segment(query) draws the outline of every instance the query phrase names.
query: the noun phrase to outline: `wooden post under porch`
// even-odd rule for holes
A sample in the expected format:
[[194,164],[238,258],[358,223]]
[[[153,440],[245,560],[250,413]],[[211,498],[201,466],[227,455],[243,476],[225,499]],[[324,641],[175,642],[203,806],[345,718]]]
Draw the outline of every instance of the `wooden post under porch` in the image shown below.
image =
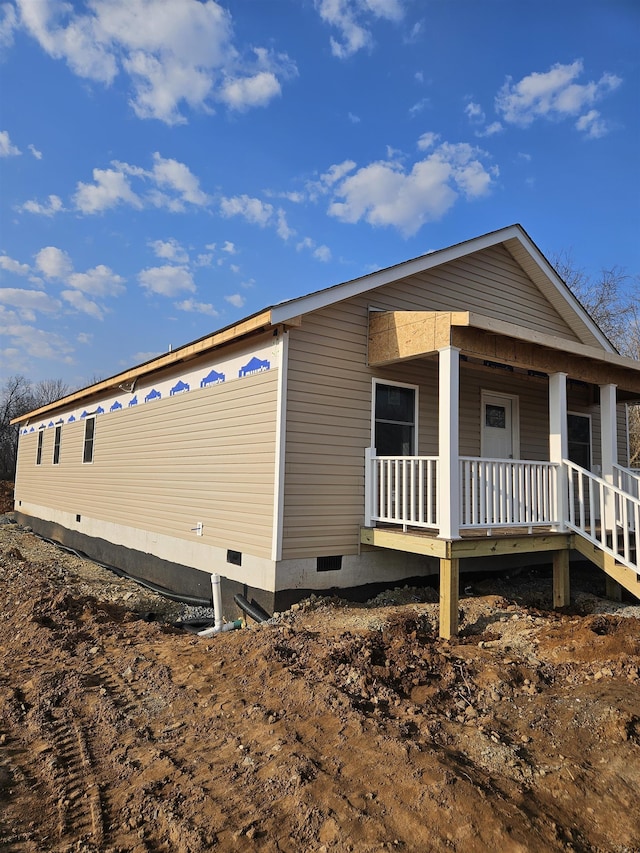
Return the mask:
[[360,542],[364,545],[412,553],[437,558],[439,562],[440,595],[439,636],[448,639],[458,634],[459,571],[460,559],[549,552],[553,567],[553,607],[562,607],[569,605],[569,552],[574,546],[574,535],[567,532],[540,531],[536,532],[495,531],[491,535],[465,534],[457,540],[446,540],[439,538],[433,533],[422,530],[403,531],[393,527],[361,527]]

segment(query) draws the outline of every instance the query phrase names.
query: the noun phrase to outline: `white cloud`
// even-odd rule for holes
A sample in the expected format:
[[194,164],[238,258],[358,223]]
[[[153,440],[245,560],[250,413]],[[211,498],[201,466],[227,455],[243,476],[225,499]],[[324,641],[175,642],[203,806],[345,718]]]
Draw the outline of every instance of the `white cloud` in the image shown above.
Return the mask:
[[361,121],[360,117],[355,114],[351,112],[348,112],[348,117],[349,121],[353,124],[359,124]]
[[20,149],[11,143],[8,131],[0,131],[0,157],[5,157],[22,155]]
[[224,297],[227,302],[237,308],[242,308],[247,300],[240,294],[236,293]]
[[439,220],[454,204],[461,195],[469,200],[487,194],[497,170],[487,169],[482,162],[486,157],[486,153],[465,143],[454,144],[443,142],[424,160],[416,162],[408,173],[398,160],[377,161],[362,168],[347,177],[335,187],[333,201],[329,207],[328,213],[345,222],[355,223],[363,219],[373,226],[393,226],[406,236],[416,233],[425,222]]
[[226,80],[221,88],[220,99],[233,109],[242,111],[257,106],[265,106],[275,97],[281,95],[281,85],[273,72],[263,71],[249,77],[230,79]]
[[35,255],[35,264],[37,269],[48,279],[64,279],[73,272],[73,265],[71,260],[67,253],[55,247],[50,246],[42,249]]
[[495,121],[489,124],[486,123],[486,114],[480,105],[470,100],[464,110],[470,122],[475,128],[474,132],[477,137],[482,138],[492,136],[502,131],[503,127],[499,121]]
[[176,308],[182,311],[203,314],[214,317],[218,317],[219,313],[212,304],[199,302],[192,299],[188,299],[175,304]]
[[42,152],[35,148],[36,147],[32,144],[28,144],[28,149],[31,153],[36,159],[41,160],[43,156]]
[[176,192],[182,201],[198,206],[205,206],[210,198],[199,188],[199,181],[186,165],[174,159],[165,159],[156,151],[153,155],[154,163],[152,176],[159,187],[167,187]]
[[586,133],[589,138],[599,138],[607,134],[609,129],[607,124],[601,117],[599,111],[595,110],[591,110],[576,121],[576,128],[581,131]]
[[31,273],[31,269],[28,264],[23,264],[11,258],[8,255],[4,254],[0,256],[0,269],[23,276],[27,276]]
[[214,257],[213,253],[201,253],[196,256],[195,265],[199,267],[207,267],[212,265]]
[[133,191],[125,175],[120,171],[111,169],[103,170],[94,168],[93,173],[94,184],[78,183],[76,192],[73,199],[77,209],[86,214],[95,214],[114,207],[122,203],[128,204],[139,210],[143,207],[142,201]]
[[286,241],[296,233],[287,223],[285,211],[279,208],[277,212],[277,224],[276,228],[278,236],[283,240]]
[[82,273],[74,273],[69,276],[67,280],[68,285],[73,288],[96,297],[117,296],[125,291],[124,280],[121,276],[114,273],[108,266],[103,265],[99,265]]
[[48,204],[41,204],[34,200],[28,200],[18,209],[21,211],[50,217],[65,210],[62,200],[56,195],[53,194],[48,196]]
[[14,30],[18,28],[18,24],[15,7],[9,3],[3,3],[0,7],[0,13],[2,16],[0,19],[0,47],[10,47],[13,43],[13,38]]
[[480,131],[476,132],[476,136],[481,137],[487,137],[495,135],[497,133],[502,132],[503,128],[502,124],[498,120],[489,124],[483,129]]
[[322,20],[337,30],[339,34],[339,39],[331,38],[332,55],[342,59],[348,58],[363,48],[372,46],[373,40],[369,27],[369,20],[379,18],[391,21],[398,21],[402,18],[404,10],[402,0],[316,0],[315,4]]
[[138,274],[138,279],[141,285],[149,292],[171,297],[175,297],[182,292],[195,292],[196,288],[191,274],[187,268],[183,266],[164,265],[160,267],[147,268]]
[[222,197],[220,205],[221,214],[225,217],[241,216],[248,222],[265,227],[272,219],[275,210],[271,204],[263,202],[257,198],[243,194],[239,196],[229,197]]
[[87,298],[83,293],[78,290],[63,290],[60,295],[79,312],[88,314],[98,320],[102,320],[104,316],[104,312],[97,303]]
[[222,251],[230,255],[235,255],[237,252],[237,250],[234,243],[230,241],[225,241],[222,247]]
[[23,25],[50,56],[66,61],[73,73],[109,86],[120,72],[128,76],[131,89],[130,103],[137,117],[158,119],[170,125],[185,123],[184,107],[210,112],[212,103],[218,100],[237,110],[265,104],[280,91],[279,78],[286,79],[293,67],[287,57],[271,57],[264,48],[254,48],[245,59],[234,45],[231,14],[214,0],[93,0],[83,8],[56,0],[18,0]]
[[295,245],[298,252],[304,249],[309,250],[316,259],[327,263],[332,257],[330,249],[325,245],[318,246],[313,239],[309,237],[305,237]]
[[93,334],[84,332],[80,332],[77,336],[77,341],[81,344],[90,344],[93,339]]
[[[200,188],[198,179],[185,164],[170,158],[163,158],[157,151],[153,155],[153,166],[151,170],[119,161],[112,161],[110,169],[93,169],[94,184],[79,182],[73,199],[76,209],[86,214],[95,214],[124,203],[138,210],[150,205],[160,208],[166,208],[172,212],[181,212],[185,210],[185,205],[206,206],[210,199]],[[135,192],[131,185],[132,179],[140,182],[140,193]]]
[[344,176],[355,169],[357,164],[351,160],[346,160],[340,163],[332,165],[325,173],[321,174],[318,181],[308,182],[306,186],[307,191],[311,200],[316,200],[319,195],[323,195],[328,193],[334,185],[340,182]]
[[13,306],[21,311],[29,312],[29,319],[34,319],[33,311],[38,311],[48,313],[55,313],[60,309],[61,305],[59,301],[40,290],[29,290],[17,288],[0,288],[0,303]]
[[189,262],[189,257],[187,253],[177,240],[171,238],[166,241],[159,240],[151,241],[149,244],[152,248],[156,256],[179,264],[185,264]]
[[[585,119],[584,126],[577,128],[588,133],[595,122],[588,120],[588,108],[621,85],[622,79],[610,73],[603,74],[599,80],[581,84],[575,82],[584,71],[582,60],[577,60],[570,65],[555,64],[546,72],[533,72],[514,84],[509,77],[496,96],[496,109],[507,123],[527,127],[537,118],[559,119],[576,116]],[[597,116],[597,136],[606,132],[604,124]]]
[[480,105],[476,103],[469,101],[464,110],[466,114],[470,121],[479,122],[485,122],[485,114]]
[[430,99],[426,97],[420,100],[414,104],[409,108],[409,114],[412,118],[422,112],[430,103]]
[[4,358],[13,358],[13,351],[17,349],[20,353],[16,368],[25,372],[25,358],[36,358],[69,363],[73,360],[70,355],[73,351],[73,347],[61,336],[56,333],[44,331],[44,330],[20,321],[13,311],[6,311],[0,304],[0,325],[6,340],[12,345],[3,352],[3,366],[6,366]]
[[418,141],[417,146],[419,150],[427,150],[433,147],[439,139],[439,135],[435,133],[431,132],[426,132],[419,137]]

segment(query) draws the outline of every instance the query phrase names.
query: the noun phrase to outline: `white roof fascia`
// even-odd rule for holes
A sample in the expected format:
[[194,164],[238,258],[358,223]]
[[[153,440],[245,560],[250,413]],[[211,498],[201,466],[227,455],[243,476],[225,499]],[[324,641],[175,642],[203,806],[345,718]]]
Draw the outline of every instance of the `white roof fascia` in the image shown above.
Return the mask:
[[521,242],[530,254],[543,273],[550,281],[569,306],[589,328],[605,350],[611,353],[617,353],[616,349],[600,329],[593,319],[557,273],[554,268],[525,231],[522,228],[519,237]]

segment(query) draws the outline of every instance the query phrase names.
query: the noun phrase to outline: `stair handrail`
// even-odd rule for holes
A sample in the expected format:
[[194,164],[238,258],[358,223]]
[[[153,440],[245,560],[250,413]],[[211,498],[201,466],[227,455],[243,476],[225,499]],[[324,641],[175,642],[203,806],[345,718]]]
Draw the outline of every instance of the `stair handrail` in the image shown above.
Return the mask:
[[[638,561],[637,540],[640,529],[640,498],[567,459],[563,459],[563,464],[567,470],[568,500],[565,522],[566,526],[636,573],[640,575],[640,565]],[[599,530],[597,523],[598,517],[600,521]]]
[[620,488],[636,497],[640,497],[640,469],[636,469],[619,465],[615,462],[613,466],[614,480],[614,484]]

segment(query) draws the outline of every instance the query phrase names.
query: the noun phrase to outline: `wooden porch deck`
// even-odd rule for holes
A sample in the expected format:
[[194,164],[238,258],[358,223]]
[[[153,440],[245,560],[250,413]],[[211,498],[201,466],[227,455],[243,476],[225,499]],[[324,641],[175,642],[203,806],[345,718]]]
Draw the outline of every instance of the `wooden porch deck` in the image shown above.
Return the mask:
[[527,527],[496,528],[490,531],[461,531],[461,539],[451,540],[438,538],[436,532],[420,528],[410,528],[405,531],[401,525],[379,524],[374,528],[362,527],[360,534],[361,544],[435,557],[441,559],[457,559],[550,551],[568,550],[573,547],[573,535],[569,532],[558,532],[542,527],[535,528],[530,532]]

